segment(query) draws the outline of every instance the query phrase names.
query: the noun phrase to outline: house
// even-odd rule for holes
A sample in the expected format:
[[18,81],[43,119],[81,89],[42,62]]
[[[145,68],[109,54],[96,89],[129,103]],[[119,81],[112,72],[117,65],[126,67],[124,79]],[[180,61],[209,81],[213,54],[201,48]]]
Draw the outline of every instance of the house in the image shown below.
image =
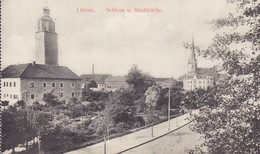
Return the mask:
[[11,65],[6,68],[2,71],[2,78],[1,83],[2,87],[1,91],[2,95],[2,101],[9,101],[10,105],[13,104],[19,100],[24,100],[25,102],[30,104],[36,101],[41,101],[46,93],[53,92],[54,95],[57,96],[58,100],[68,100],[71,98],[77,98],[77,99],[81,98],[81,87],[80,89],[81,82],[81,78],[79,77],[68,68],[64,66],[48,65],[39,64],[33,63],[28,63],[30,64],[25,64]]

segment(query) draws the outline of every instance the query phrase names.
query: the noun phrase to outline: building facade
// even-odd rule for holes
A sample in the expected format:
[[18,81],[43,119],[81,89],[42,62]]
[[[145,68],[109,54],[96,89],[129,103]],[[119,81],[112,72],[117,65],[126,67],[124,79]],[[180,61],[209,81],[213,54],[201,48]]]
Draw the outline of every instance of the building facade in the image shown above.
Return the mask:
[[27,103],[30,104],[36,101],[42,101],[45,94],[51,92],[60,100],[69,100],[70,98],[74,98],[81,99],[81,78],[74,74],[71,70],[64,66],[49,65],[45,65],[30,63],[28,64],[10,65],[2,71],[2,78],[1,83],[2,87],[1,91],[2,95],[2,101],[9,101],[10,104],[14,104],[19,100],[23,100]]

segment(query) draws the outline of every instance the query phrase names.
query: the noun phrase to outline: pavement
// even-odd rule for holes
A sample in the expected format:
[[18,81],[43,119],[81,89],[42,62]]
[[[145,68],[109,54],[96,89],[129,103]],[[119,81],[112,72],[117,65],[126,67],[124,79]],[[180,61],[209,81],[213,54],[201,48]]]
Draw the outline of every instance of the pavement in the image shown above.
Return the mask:
[[[150,142],[151,141],[175,130],[175,129],[179,129],[185,125],[187,125],[189,121],[188,122],[189,113],[183,115],[176,118],[170,120],[170,131],[168,130],[169,122],[167,121],[159,124],[152,127],[149,127],[130,134],[125,135],[117,138],[110,139],[110,140],[106,142],[106,152],[107,154],[111,154],[125,152],[125,150],[130,149],[146,142]],[[69,154],[84,154],[88,153],[95,154],[100,154],[104,153],[104,142],[102,142],[94,145],[83,148],[66,153]],[[198,112],[198,110],[197,110],[191,112]],[[153,129],[153,134],[152,132]]]
[[203,143],[204,139],[200,137],[202,137],[202,135],[197,133],[190,130],[189,127],[192,124],[188,123],[190,124],[186,125],[180,129],[177,130],[164,136],[153,141],[143,145],[127,151],[122,154],[183,154],[187,153],[188,148],[189,149],[193,149],[194,150],[196,146],[198,150],[194,153],[198,152],[199,153],[203,151],[203,152],[207,152],[205,148],[199,146]]

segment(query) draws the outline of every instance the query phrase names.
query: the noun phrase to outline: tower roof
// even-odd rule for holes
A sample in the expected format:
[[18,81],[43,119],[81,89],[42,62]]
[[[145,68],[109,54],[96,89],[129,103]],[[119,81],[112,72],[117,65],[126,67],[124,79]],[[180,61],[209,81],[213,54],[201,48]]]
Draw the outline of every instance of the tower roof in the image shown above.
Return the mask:
[[53,20],[50,16],[50,10],[48,6],[46,5],[43,9],[43,16],[38,20],[44,20],[53,21]]

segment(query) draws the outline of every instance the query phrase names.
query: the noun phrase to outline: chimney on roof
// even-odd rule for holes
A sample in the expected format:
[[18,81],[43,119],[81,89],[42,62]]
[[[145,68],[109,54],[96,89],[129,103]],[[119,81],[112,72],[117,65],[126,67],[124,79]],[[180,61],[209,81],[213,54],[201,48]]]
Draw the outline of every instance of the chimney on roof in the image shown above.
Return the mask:
[[92,64],[92,75],[94,75],[94,64]]
[[34,60],[32,64],[34,67],[36,63]]

